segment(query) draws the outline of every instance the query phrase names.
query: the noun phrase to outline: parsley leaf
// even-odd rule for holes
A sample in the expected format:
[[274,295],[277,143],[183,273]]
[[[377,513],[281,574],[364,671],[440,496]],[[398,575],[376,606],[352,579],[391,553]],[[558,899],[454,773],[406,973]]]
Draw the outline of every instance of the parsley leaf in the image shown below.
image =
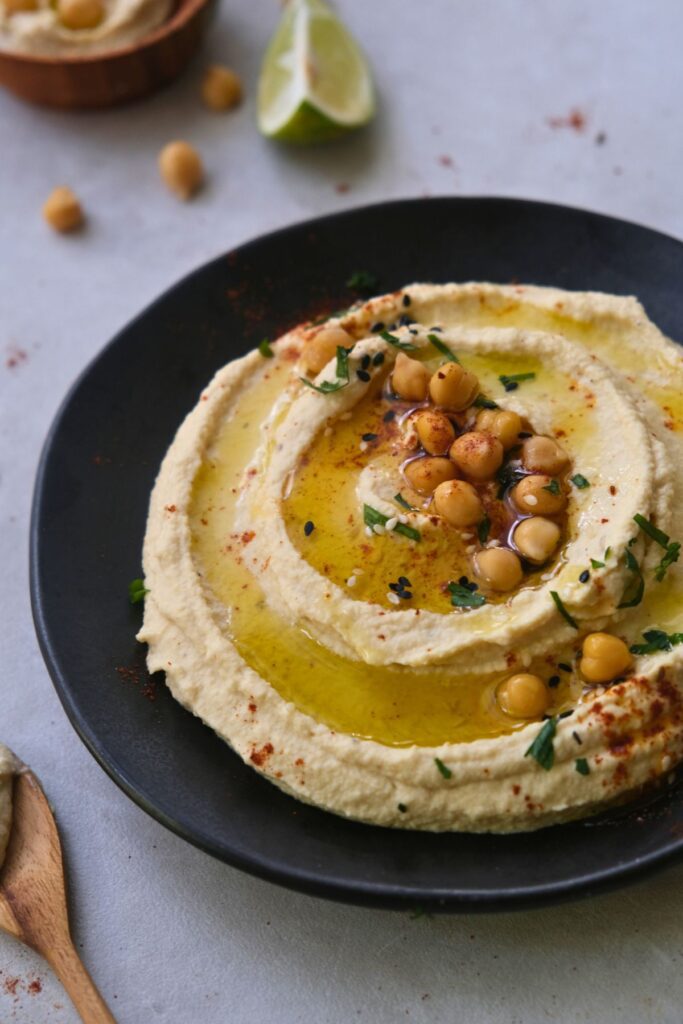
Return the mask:
[[486,599],[484,595],[477,591],[473,591],[461,584],[449,581],[448,590],[451,596],[451,604],[455,607],[460,607],[464,608],[468,607],[475,608],[480,607],[486,603]]
[[428,339],[433,347],[437,349],[447,360],[458,363],[459,361],[457,357],[439,337],[432,333],[428,333]]
[[577,758],[575,761],[575,769],[580,775],[587,776],[590,772],[589,764],[586,758]]
[[500,407],[494,401],[479,393],[472,403],[473,407],[488,409],[497,409]]
[[546,721],[534,740],[527,750],[524,756],[532,756],[543,769],[547,771],[553,767],[554,761],[554,747],[553,742],[556,732],[557,719],[554,715]]
[[601,561],[591,558],[590,560],[592,568],[594,569],[605,568],[605,562]]
[[570,478],[572,483],[579,489],[585,489],[590,487],[590,483],[584,475],[577,473]]
[[579,627],[577,622],[567,610],[558,592],[554,591],[550,591],[552,599],[560,613],[571,627],[578,630]]
[[654,574],[657,581],[662,582],[669,566],[679,560],[681,546],[681,542],[671,542],[668,546],[664,555],[656,568]]
[[434,757],[434,761],[438,770],[443,777],[443,778],[449,780],[452,776],[452,770],[445,765],[438,757]]
[[672,647],[683,643],[683,633],[667,634],[664,630],[652,629],[644,632],[643,637],[646,642],[642,644],[632,644],[629,649],[631,653],[638,655],[645,655],[662,651],[670,651]]
[[486,513],[478,525],[477,532],[479,540],[482,545],[486,543],[488,539],[490,531],[491,523],[489,516]]
[[530,372],[526,373],[522,373],[509,375],[500,375],[499,380],[504,387],[506,391],[516,390],[520,382],[535,379],[536,375],[535,372]]
[[625,590],[618,608],[636,607],[642,600],[645,587],[645,583],[640,566],[630,550],[625,550],[625,560],[627,567],[634,575]]
[[129,600],[131,604],[136,604],[144,601],[145,595],[150,592],[145,586],[145,581],[141,578],[136,578],[129,583],[128,592]]
[[408,511],[416,511],[416,509],[404,498],[400,492],[395,495],[393,500],[399,505],[403,508]]
[[560,495],[560,488],[559,483],[556,479],[552,479],[550,484],[546,485],[541,489],[543,489],[554,495]]
[[386,330],[380,331],[380,337],[382,338],[394,347],[402,351],[414,351],[419,347],[409,341],[403,341]]
[[[364,522],[367,526],[372,527],[376,525],[380,525],[384,526],[390,518],[365,503],[363,507]],[[419,541],[421,538],[419,531],[405,524],[397,523],[393,532],[399,533],[412,540]]]
[[274,354],[272,349],[268,337],[262,339],[258,346],[258,350],[261,356],[265,358],[273,358]]
[[324,394],[332,393],[342,389],[349,384],[349,374],[348,357],[351,350],[341,346],[337,346],[337,353],[336,370],[337,380],[333,382],[325,380],[318,385],[304,377],[299,377],[300,381],[317,392]]
[[658,544],[664,548],[668,547],[670,540],[668,535],[653,525],[650,521],[640,514],[633,515],[633,518],[642,531]]
[[346,282],[346,286],[350,289],[364,293],[369,293],[377,289],[378,279],[373,273],[363,270],[357,270],[352,273]]
[[502,499],[507,491],[513,487],[523,479],[526,474],[521,468],[515,467],[510,463],[505,463],[496,473],[496,478],[499,484],[499,489],[497,495],[498,499]]

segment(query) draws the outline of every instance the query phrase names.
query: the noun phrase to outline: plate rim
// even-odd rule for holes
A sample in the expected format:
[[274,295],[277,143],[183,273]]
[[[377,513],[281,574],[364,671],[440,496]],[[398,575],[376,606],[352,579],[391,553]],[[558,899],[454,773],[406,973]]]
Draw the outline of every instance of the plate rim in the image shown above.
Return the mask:
[[530,909],[605,892],[642,879],[659,868],[670,866],[683,851],[683,836],[671,840],[650,853],[626,864],[618,864],[556,882],[501,889],[435,889],[431,894],[410,887],[357,879],[350,881],[298,870],[290,865],[286,870],[258,854],[247,857],[237,850],[225,851],[198,827],[193,831],[157,805],[141,784],[135,782],[94,733],[72,696],[49,632],[39,580],[41,507],[45,499],[45,479],[55,441],[71,404],[98,363],[137,325],[179,288],[204,275],[208,269],[234,256],[245,257],[251,249],[298,230],[306,230],[362,213],[447,202],[454,205],[483,204],[560,211],[642,230],[683,248],[682,239],[640,223],[582,207],[520,197],[448,194],[431,197],[403,197],[360,205],[287,224],[254,237],[205,261],[173,282],[129,320],[87,362],[66,391],[53,416],[40,451],[31,500],[29,534],[29,585],[32,616],[41,654],[58,697],[72,727],[100,767],[137,806],[171,832],[220,861],[246,873],[297,892],[350,904],[394,910],[424,909],[433,912],[488,912]]

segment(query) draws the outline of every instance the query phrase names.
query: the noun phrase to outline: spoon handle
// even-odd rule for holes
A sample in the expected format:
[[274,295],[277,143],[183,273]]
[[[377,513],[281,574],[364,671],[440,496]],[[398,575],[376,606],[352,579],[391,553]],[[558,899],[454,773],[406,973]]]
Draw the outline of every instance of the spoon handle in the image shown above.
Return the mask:
[[53,947],[46,956],[72,1001],[84,1024],[117,1024],[105,1003],[70,940],[65,939]]

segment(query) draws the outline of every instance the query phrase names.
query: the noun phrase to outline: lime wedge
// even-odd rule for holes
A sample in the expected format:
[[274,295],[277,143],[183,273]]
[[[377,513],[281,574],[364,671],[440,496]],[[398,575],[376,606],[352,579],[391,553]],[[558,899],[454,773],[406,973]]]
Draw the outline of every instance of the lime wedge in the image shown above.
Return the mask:
[[261,70],[258,99],[258,122],[260,131],[266,136],[290,142],[307,143],[329,140],[368,122],[374,113],[374,92],[368,64],[355,41],[323,0],[290,0],[267,50]]

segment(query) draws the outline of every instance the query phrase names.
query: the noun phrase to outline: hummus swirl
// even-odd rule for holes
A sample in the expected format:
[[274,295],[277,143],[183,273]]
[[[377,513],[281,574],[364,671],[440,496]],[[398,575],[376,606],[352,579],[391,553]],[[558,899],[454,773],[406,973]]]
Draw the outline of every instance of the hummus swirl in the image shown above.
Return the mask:
[[[220,734],[244,760],[296,798],[375,824],[435,830],[510,831],[536,827],[589,814],[667,777],[683,755],[683,590],[677,538],[683,539],[683,364],[680,351],[651,324],[636,299],[531,287],[473,285],[413,285],[358,306],[323,325],[342,327],[353,347],[306,379],[306,352],[321,328],[304,324],[275,343],[271,359],[255,351],[220,370],[180,429],[163,463],[151,500],[144,555],[147,596],[140,640],[149,644],[149,671],[163,670],[174,696]],[[524,425],[494,480],[477,487],[486,509],[485,525],[454,529],[435,513],[434,497],[412,491],[407,466],[418,454],[415,430],[425,402],[402,402],[391,386],[397,359],[408,353],[430,374],[455,361],[477,377],[481,399],[450,417],[457,436],[477,430],[482,406],[516,414]],[[569,465],[544,488],[566,497],[564,512],[553,514],[557,550],[540,566],[523,561],[522,581],[504,594],[487,588],[476,560],[497,547],[515,550],[515,487],[524,476],[523,440],[533,435],[559,440]],[[514,717],[498,695],[512,673],[530,673],[544,690],[544,713]],[[601,685],[589,679],[584,645],[606,634],[626,653],[626,668]]]
[[100,22],[92,28],[68,28],[60,19],[57,6],[49,0],[36,0],[36,8],[11,11],[0,1],[0,49],[40,56],[69,57],[118,50],[142,39],[166,21],[172,9],[172,0],[104,0],[103,16]]

